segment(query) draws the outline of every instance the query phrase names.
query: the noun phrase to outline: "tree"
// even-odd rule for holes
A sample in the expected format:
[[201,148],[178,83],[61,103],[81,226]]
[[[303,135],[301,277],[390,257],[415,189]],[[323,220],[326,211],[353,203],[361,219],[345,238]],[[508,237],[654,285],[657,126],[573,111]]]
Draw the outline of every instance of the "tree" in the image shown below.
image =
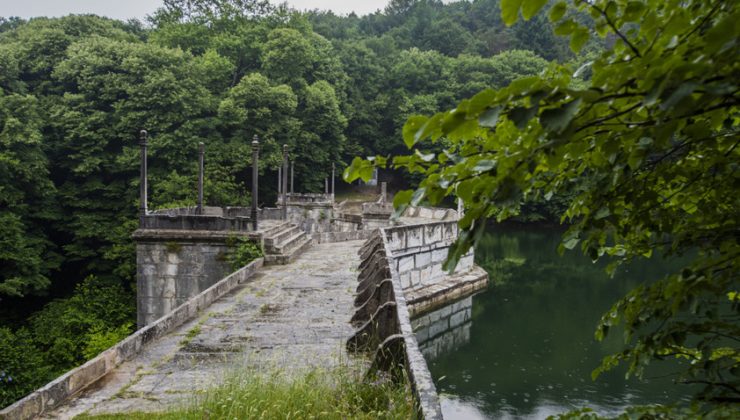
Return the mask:
[[48,161],[42,150],[41,121],[36,98],[30,95],[6,94],[0,89],[0,300],[7,296],[21,297],[28,294],[43,294],[50,284],[49,278],[51,271],[59,266],[59,256],[42,227],[44,223],[55,219],[54,198],[56,191],[49,178]]
[[[740,16],[735,2],[695,0],[593,1],[557,2],[548,12],[557,34],[568,36],[571,48],[577,53],[592,35],[587,27],[573,19],[573,11],[590,13],[598,36],[614,36],[616,43],[591,63],[592,75],[589,81],[576,80],[583,68],[574,73],[564,66],[552,65],[543,75],[516,80],[501,90],[486,89],[448,112],[409,118],[403,130],[404,141],[415,153],[390,159],[381,156],[367,160],[356,158],[345,173],[345,179],[368,178],[374,166],[392,166],[425,175],[417,190],[398,193],[394,202],[398,210],[425,200],[435,204],[447,196],[457,196],[464,201],[465,215],[459,222],[461,233],[446,262],[448,270],[481,237],[487,218],[503,220],[516,215],[523,201],[532,198],[571,197],[561,220],[571,223],[559,249],[580,248],[593,259],[615,257],[610,270],[634,258],[697,253],[692,263],[680,271],[661,279],[648,279],[618,302],[600,321],[595,337],[602,339],[613,325],[625,328],[625,350],[606,358],[593,375],[626,362],[628,373],[640,375],[650,362],[676,356],[691,361],[676,380],[706,385],[696,398],[711,403],[740,402],[740,292],[740,216],[738,135],[740,92],[738,85]],[[540,0],[501,1],[502,19],[510,26],[521,16],[530,20],[547,2]],[[424,152],[443,139],[450,145],[441,153]]]

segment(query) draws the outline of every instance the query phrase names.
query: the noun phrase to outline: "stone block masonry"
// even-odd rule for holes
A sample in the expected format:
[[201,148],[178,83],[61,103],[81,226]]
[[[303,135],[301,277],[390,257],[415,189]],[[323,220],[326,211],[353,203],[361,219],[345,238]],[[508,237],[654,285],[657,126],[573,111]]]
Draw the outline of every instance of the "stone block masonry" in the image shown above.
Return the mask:
[[[460,259],[453,273],[446,273],[443,267],[451,245],[457,239],[458,229],[456,221],[444,221],[400,226],[384,229],[386,237],[401,284],[408,298],[411,315],[431,309],[471,292],[486,287],[488,280],[487,273],[474,265],[474,255],[472,250]],[[431,217],[436,213],[447,218],[447,211],[430,209],[416,209],[417,212],[423,212]]]
[[153,322],[211,286],[232,271],[227,258],[231,248],[229,244],[236,236],[248,236],[247,232],[226,232],[141,229],[135,232],[133,237],[136,242],[137,260],[137,325],[141,328]]

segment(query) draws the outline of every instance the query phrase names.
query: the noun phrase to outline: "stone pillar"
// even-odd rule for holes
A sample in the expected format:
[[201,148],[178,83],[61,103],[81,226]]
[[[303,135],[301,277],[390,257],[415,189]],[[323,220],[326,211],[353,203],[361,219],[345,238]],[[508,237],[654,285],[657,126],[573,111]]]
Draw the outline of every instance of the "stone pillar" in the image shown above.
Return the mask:
[[329,178],[325,178],[325,195],[328,195],[329,194],[328,179]]
[[332,169],[331,188],[331,192],[332,202],[334,201],[335,191],[335,163],[332,163]]
[[387,182],[381,182],[381,203],[385,203],[387,199]]
[[140,216],[146,216],[148,212],[147,205],[148,201],[147,192],[147,156],[148,136],[148,132],[145,130],[141,130],[139,134],[140,156]]
[[255,135],[252,142],[252,198],[251,211],[252,227],[255,232],[258,228],[258,223],[257,219],[258,215],[258,170],[259,148],[258,136]]
[[277,188],[278,196],[278,203],[280,202],[282,191],[282,166],[281,164],[278,168],[278,190]]
[[204,147],[204,143],[200,142],[199,145],[199,167],[198,190],[198,206],[197,204],[196,214],[203,214],[204,206]]
[[288,163],[288,145],[284,143],[283,148],[283,174],[282,187],[283,194],[282,201],[282,219],[287,221],[287,201]]
[[457,201],[457,209],[458,217],[461,218],[464,216],[464,205],[462,199],[458,198]]
[[294,194],[294,161],[295,160],[291,161],[291,166],[290,187],[290,193],[293,194]]

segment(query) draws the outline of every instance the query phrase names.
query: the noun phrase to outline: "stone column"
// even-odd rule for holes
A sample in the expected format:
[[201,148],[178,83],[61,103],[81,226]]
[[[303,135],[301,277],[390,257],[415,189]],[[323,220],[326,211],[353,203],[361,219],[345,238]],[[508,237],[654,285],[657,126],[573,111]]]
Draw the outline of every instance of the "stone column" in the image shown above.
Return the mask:
[[200,142],[199,145],[199,167],[198,190],[198,203],[196,211],[196,214],[203,214],[204,208],[204,147],[204,143]]
[[385,203],[387,199],[387,182],[381,182],[381,203]]
[[457,198],[457,209],[458,217],[461,218],[464,216],[464,206],[463,201],[461,198]]
[[325,178],[325,195],[328,195],[329,194],[328,179],[329,178]]
[[279,203],[281,199],[282,189],[282,166],[281,164],[278,168],[278,190],[277,188],[278,196],[278,203]]
[[148,132],[145,130],[141,130],[139,134],[140,156],[140,216],[146,216],[148,212],[147,205],[148,201],[147,192],[147,156],[148,136]]
[[290,193],[293,194],[294,194],[294,161],[295,160],[291,161],[291,166],[290,187]]
[[334,201],[335,191],[335,163],[332,163],[332,169],[331,188],[331,194],[332,202]]
[[252,198],[251,211],[252,227],[255,232],[258,228],[258,223],[257,219],[258,215],[258,170],[259,148],[258,136],[255,135],[252,142]]
[[282,189],[283,193],[282,202],[283,207],[282,210],[282,216],[283,220],[287,220],[287,192],[288,184],[287,186],[288,178],[288,145],[284,143],[283,148],[283,180]]

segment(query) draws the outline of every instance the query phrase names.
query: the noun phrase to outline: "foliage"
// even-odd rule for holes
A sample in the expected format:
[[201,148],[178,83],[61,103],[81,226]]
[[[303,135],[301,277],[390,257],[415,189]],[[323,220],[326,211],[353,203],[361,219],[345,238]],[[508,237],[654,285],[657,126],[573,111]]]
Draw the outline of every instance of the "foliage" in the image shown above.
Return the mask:
[[0,327],[0,359],[2,363],[0,369],[0,408],[12,403],[17,399],[33,390],[40,383],[39,379],[44,380],[48,375],[48,367],[44,366],[43,355],[34,344],[32,338],[27,330],[23,329],[14,332],[7,328]]
[[111,347],[125,338],[134,330],[132,322],[126,322],[112,329],[103,326],[95,327],[89,331],[87,342],[84,347],[82,353],[84,360],[89,360]]
[[120,285],[91,276],[78,285],[72,297],[64,300],[56,300],[46,305],[43,310],[33,315],[30,321],[34,342],[45,354],[45,359],[60,373],[86,360],[86,356],[98,350],[107,343],[112,343],[114,337],[123,338],[132,331],[132,320],[135,310],[132,295],[124,290]]
[[71,298],[55,300],[33,315],[27,328],[21,328],[14,332],[7,328],[0,326],[0,377],[0,406],[7,405],[57,376],[91,358],[127,336],[133,331],[133,321],[135,310],[133,295],[117,284],[90,276],[79,284]]
[[[446,5],[435,1],[400,2],[384,12],[360,18],[320,12],[299,13],[261,0],[166,0],[146,26],[137,21],[122,22],[90,15],[72,15],[60,18],[0,18],[0,300],[0,326],[12,326],[13,334],[28,333],[49,372],[58,373],[100,350],[125,332],[134,307],[130,294],[136,271],[135,248],[130,235],[138,227],[138,130],[149,130],[150,209],[194,204],[197,196],[197,152],[200,141],[206,148],[205,200],[208,205],[249,205],[250,142],[255,134],[260,137],[260,180],[273,179],[286,143],[295,162],[297,191],[320,192],[333,164],[342,171],[350,157],[360,153],[386,153],[400,151],[401,125],[411,114],[436,112],[487,86],[502,87],[517,77],[540,73],[548,64],[540,55],[562,61],[569,60],[549,27],[541,28],[507,29],[500,19],[496,0],[479,0]],[[87,311],[74,288],[90,275],[100,282],[99,296],[110,295],[126,306],[126,316]],[[274,181],[260,184],[261,205],[275,196]],[[32,383],[39,385],[49,377],[39,373]]]
[[160,413],[127,413],[95,416],[83,415],[82,419],[112,420],[117,419],[201,419],[204,415],[214,418],[280,418],[284,417],[342,419],[409,419],[415,417],[415,406],[407,383],[398,384],[385,380],[369,382],[350,367],[344,366],[331,371],[314,370],[289,374],[281,371],[268,374],[250,371],[230,374],[224,383],[211,389],[187,406]]
[[264,253],[260,245],[256,242],[248,238],[242,237],[230,238],[229,245],[231,248],[227,256],[227,260],[234,271],[235,271],[247,265],[256,259],[263,257]]
[[[425,199],[435,204],[450,194],[463,199],[466,214],[459,222],[462,232],[446,263],[448,270],[481,237],[487,218],[507,219],[517,214],[524,199],[549,199],[557,194],[570,200],[562,218],[573,224],[563,238],[561,250],[578,246],[594,260],[606,255],[620,257],[620,262],[651,255],[657,250],[662,256],[698,252],[692,264],[662,280],[648,279],[613,307],[601,320],[595,337],[602,339],[613,325],[624,324],[626,349],[606,359],[593,375],[624,362],[630,374],[640,375],[649,361],[671,357],[689,358],[691,366],[676,379],[707,386],[696,398],[715,403],[740,401],[740,352],[738,348],[740,303],[737,298],[740,256],[738,207],[738,98],[738,9],[732,2],[712,1],[603,1],[557,2],[548,13],[557,34],[568,35],[571,49],[578,52],[592,36],[590,30],[568,11],[591,14],[594,30],[600,37],[614,36],[615,44],[591,62],[592,79],[577,84],[570,69],[553,63],[543,75],[518,80],[503,89],[483,91],[448,112],[410,118],[403,129],[403,140],[415,153],[389,160],[381,156],[365,161],[358,158],[345,173],[345,179],[367,178],[374,166],[402,168],[425,175],[418,189],[397,194],[394,204],[401,209]],[[528,20],[547,2],[535,0],[502,1],[502,18],[508,25],[516,22],[520,13]],[[445,150],[440,153],[426,152],[444,139]]]

